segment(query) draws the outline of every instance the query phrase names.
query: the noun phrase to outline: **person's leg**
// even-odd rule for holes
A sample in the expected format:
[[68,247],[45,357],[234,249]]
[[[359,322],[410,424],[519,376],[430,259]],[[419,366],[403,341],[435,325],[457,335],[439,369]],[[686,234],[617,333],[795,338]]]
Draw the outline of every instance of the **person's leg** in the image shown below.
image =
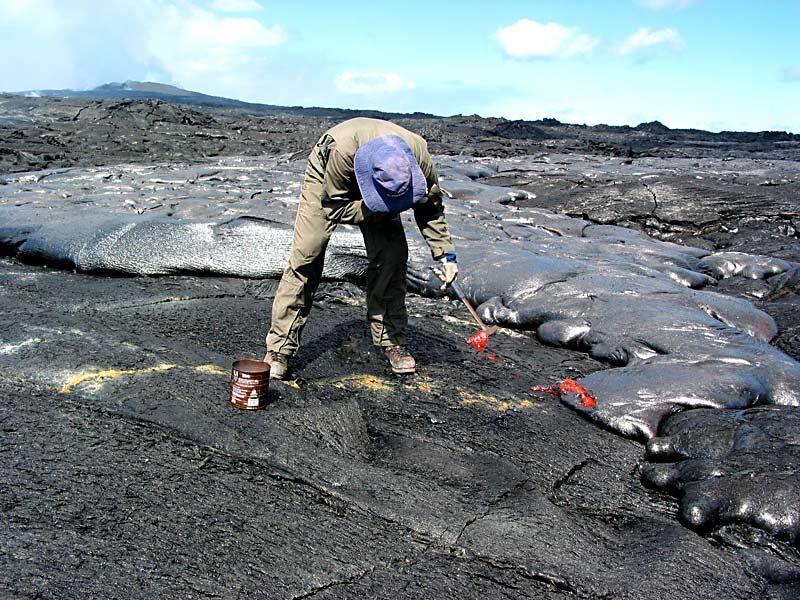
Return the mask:
[[361,226],[369,261],[367,273],[367,312],[373,343],[381,347],[396,346],[405,346],[407,342],[407,315],[405,303],[408,249],[402,222],[399,217],[375,216],[366,220]]
[[312,200],[319,196],[304,186],[296,219],[293,244],[286,268],[280,281],[273,304],[271,326],[266,341],[268,351],[290,356],[296,353],[299,347],[301,334],[311,310],[313,298],[321,279],[326,248],[336,224],[326,219],[321,206]]

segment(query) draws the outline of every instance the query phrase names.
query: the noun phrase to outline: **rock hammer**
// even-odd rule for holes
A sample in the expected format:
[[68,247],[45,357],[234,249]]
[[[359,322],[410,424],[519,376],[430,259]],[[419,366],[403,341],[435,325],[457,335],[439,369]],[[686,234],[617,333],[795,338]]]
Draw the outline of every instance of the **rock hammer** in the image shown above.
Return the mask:
[[487,337],[496,333],[498,328],[494,326],[487,327],[483,322],[467,298],[459,283],[454,279],[448,286],[454,291],[457,296],[465,305],[473,318]]

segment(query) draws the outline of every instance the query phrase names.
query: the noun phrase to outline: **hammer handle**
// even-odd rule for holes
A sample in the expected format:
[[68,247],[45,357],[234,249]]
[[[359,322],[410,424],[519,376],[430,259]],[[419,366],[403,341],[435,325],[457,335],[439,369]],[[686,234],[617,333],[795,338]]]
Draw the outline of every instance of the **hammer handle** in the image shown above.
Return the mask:
[[450,284],[451,287],[456,294],[459,299],[463,302],[477,323],[483,330],[487,329],[477,313],[471,305],[461,287],[457,282],[458,281],[453,280]]

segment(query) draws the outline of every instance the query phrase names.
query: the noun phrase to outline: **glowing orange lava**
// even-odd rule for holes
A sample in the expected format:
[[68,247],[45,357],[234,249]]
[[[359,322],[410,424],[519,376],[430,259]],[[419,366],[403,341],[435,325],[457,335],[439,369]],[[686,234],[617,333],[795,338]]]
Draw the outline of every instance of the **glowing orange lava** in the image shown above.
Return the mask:
[[535,391],[545,392],[552,395],[559,396],[566,393],[572,393],[578,396],[581,405],[588,408],[595,408],[597,403],[596,398],[582,385],[571,379],[566,379],[554,387],[536,386],[532,388]]
[[482,352],[485,350],[488,343],[488,333],[484,330],[480,330],[468,338],[466,342],[476,350]]

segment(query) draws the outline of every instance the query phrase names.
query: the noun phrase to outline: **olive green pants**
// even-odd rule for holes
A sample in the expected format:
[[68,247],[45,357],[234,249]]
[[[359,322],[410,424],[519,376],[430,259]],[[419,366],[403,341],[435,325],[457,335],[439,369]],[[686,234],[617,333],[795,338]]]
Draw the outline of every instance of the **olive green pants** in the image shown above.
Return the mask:
[[[271,326],[266,341],[268,350],[292,356],[299,348],[302,331],[308,319],[315,293],[321,280],[326,249],[331,236],[337,224],[328,218],[320,202],[321,179],[318,174],[308,172],[320,167],[313,153],[303,187],[295,225],[293,246],[273,303]],[[402,222],[399,216],[370,213],[358,222],[363,236],[369,262],[367,272],[367,315],[373,342],[377,346],[406,345],[407,314],[405,304],[408,249]]]

